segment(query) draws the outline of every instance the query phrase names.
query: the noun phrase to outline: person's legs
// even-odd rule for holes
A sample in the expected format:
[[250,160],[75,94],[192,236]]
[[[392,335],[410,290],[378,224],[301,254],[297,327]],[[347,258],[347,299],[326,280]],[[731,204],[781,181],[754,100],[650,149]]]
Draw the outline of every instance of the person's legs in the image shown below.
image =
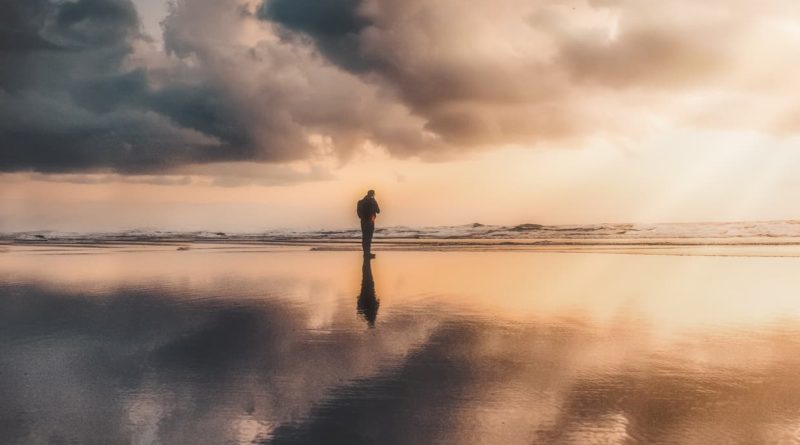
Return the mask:
[[369,220],[361,220],[362,240],[362,249],[365,255],[371,253],[371,243],[374,231],[374,222]]

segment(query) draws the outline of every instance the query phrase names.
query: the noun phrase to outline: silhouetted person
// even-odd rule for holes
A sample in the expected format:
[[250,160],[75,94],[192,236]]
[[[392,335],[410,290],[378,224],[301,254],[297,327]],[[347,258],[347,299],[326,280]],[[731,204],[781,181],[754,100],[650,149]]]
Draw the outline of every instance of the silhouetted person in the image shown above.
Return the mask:
[[371,244],[373,236],[375,220],[378,213],[380,213],[380,209],[374,196],[375,194],[374,190],[369,190],[364,198],[358,201],[357,206],[357,214],[361,221],[362,239],[362,247],[365,257],[371,257]]
[[369,327],[374,327],[380,302],[376,297],[375,286],[371,269],[371,260],[366,256],[363,260],[361,290],[357,302],[357,313],[363,316]]

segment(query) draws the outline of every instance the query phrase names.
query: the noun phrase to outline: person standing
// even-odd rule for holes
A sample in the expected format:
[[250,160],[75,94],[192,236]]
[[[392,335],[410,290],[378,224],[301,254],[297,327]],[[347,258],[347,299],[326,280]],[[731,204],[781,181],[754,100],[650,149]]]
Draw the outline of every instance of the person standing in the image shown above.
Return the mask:
[[373,236],[376,216],[380,213],[380,209],[376,200],[374,190],[369,190],[364,198],[358,201],[357,206],[357,214],[360,219],[362,235],[362,248],[365,257],[375,258],[371,253],[371,244]]

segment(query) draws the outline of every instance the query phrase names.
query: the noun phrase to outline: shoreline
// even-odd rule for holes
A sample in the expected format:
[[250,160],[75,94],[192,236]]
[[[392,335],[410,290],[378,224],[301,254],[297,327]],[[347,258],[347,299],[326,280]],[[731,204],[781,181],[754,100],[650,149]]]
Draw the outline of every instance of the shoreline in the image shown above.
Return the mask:
[[[542,253],[683,256],[736,257],[775,257],[800,258],[800,241],[783,239],[759,240],[701,239],[607,240],[519,240],[433,239],[378,239],[373,242],[373,251],[377,253],[388,252],[517,252]],[[149,251],[222,253],[235,252],[243,253],[304,251],[313,252],[356,252],[361,250],[360,239],[321,240],[317,239],[273,240],[190,240],[177,238],[173,239],[147,239],[129,240],[107,239],[53,240],[24,240],[0,241],[0,254],[26,253],[41,254],[79,254],[111,252],[127,252],[132,253]]]

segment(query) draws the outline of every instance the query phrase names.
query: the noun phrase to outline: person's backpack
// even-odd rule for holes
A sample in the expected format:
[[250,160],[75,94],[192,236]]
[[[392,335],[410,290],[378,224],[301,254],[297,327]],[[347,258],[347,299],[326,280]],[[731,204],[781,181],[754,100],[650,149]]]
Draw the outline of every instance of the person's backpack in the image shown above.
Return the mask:
[[368,210],[369,204],[366,198],[363,198],[357,202],[357,214],[360,219],[367,219],[369,215],[368,214],[369,208]]

